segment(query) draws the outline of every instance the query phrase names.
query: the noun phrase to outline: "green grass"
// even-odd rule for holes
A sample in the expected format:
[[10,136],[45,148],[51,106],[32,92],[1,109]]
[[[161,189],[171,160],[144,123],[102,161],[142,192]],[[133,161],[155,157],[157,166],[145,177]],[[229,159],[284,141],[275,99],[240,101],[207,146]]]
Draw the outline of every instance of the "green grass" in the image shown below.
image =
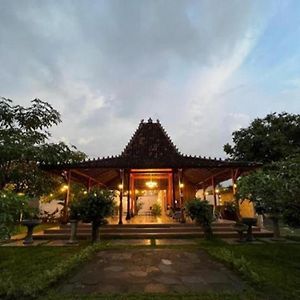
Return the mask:
[[265,244],[255,244],[229,245],[219,242],[213,242],[202,245],[212,256],[228,265],[246,279],[264,295],[265,299],[300,299],[300,245],[283,243]]
[[[113,246],[105,242],[92,246],[85,244],[78,247],[46,247],[42,246],[28,247],[0,247],[0,298],[9,297],[16,299],[23,299],[27,296],[31,299],[38,295],[47,300],[58,299],[82,299],[90,300],[99,299],[128,300],[161,299],[173,299],[234,300],[300,299],[300,245],[279,243],[269,244],[253,244],[229,245],[219,240],[209,241],[198,240],[198,245],[176,246],[157,246],[153,244],[149,246]],[[246,293],[240,294],[206,294],[161,294],[155,295],[151,294],[101,295],[91,295],[81,296],[60,294],[55,288],[55,284],[59,282],[69,274],[75,271],[77,267],[93,256],[94,253],[100,250],[121,249],[125,250],[134,248],[169,248],[198,251],[199,248],[204,249],[215,259],[222,261],[248,281],[250,287]]]
[[6,298],[13,299],[22,299],[27,298],[31,299],[42,293],[46,292],[49,287],[65,276],[83,262],[90,258],[93,253],[106,247],[102,245],[96,244],[92,246],[64,247],[47,247],[43,246],[27,247],[0,247],[0,299]]

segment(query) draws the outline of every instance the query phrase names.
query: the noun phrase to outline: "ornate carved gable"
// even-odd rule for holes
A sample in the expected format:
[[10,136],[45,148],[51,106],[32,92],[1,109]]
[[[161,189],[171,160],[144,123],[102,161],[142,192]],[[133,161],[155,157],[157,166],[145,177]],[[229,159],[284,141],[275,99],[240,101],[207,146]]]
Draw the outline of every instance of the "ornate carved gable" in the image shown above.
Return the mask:
[[137,159],[151,159],[168,158],[172,158],[176,157],[180,155],[177,149],[164,129],[159,122],[153,122],[151,118],[147,122],[141,121],[138,128],[120,156],[129,157]]

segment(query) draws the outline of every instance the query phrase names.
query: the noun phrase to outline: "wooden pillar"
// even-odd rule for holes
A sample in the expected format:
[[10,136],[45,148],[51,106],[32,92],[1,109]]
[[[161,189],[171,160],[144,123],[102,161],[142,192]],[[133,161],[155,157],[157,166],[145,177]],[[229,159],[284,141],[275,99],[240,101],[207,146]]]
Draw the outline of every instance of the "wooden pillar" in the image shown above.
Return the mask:
[[119,188],[119,193],[120,191],[119,198],[119,223],[120,225],[124,223],[122,222],[123,210],[123,199],[124,183],[124,170],[122,169],[121,168],[120,173],[121,183],[118,188]]
[[176,198],[175,183],[175,177],[174,170],[172,170],[172,206],[174,210],[176,207],[176,202],[175,204]]
[[132,174],[130,174],[130,199],[131,205],[130,214],[132,218],[134,215],[135,207],[134,203],[135,195],[134,178],[134,175]]
[[166,208],[170,207],[169,208],[172,206],[172,195],[173,191],[171,190],[173,190],[172,183],[172,174],[168,174],[168,182],[167,197],[167,206]]
[[182,169],[179,169],[178,175],[179,181],[178,179],[179,190],[180,202],[181,218],[180,222],[183,223],[185,223],[184,207],[183,187],[184,183],[183,182],[183,178]]
[[67,223],[68,221],[68,207],[70,199],[70,196],[71,172],[69,169],[67,172],[67,187],[64,202],[63,214],[63,218],[62,219],[63,223]]
[[216,186],[214,177],[212,177],[212,183],[211,181],[212,185],[213,191],[214,205],[215,209],[217,205],[217,198],[215,188],[216,190]]
[[206,188],[207,187],[203,186],[203,200],[206,200]]
[[127,175],[127,209],[126,220],[130,220],[131,219],[130,206],[130,170],[128,170]]
[[236,214],[238,219],[240,220],[241,218],[239,203],[239,199],[237,199],[236,194],[236,183],[238,175],[238,169],[234,170],[233,168],[231,171],[231,172],[233,191],[233,198],[236,204]]

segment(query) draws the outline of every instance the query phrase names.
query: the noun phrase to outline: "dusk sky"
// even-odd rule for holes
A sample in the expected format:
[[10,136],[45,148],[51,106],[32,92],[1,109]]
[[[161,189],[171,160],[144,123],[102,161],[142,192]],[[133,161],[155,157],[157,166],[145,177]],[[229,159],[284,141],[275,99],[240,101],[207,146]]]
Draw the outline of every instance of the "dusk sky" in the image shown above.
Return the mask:
[[28,105],[30,100],[39,98],[52,104],[61,113],[63,123],[52,130],[54,141],[62,140],[75,145],[92,157],[119,154],[127,143],[141,119],[158,118],[182,153],[224,157],[223,145],[231,140],[231,132],[246,126],[256,117],[262,117],[271,112],[281,112],[300,113],[300,1],[265,1],[231,1],[127,0],[87,1],[43,0],[33,1],[0,0],[0,96],[13,99],[16,104]]

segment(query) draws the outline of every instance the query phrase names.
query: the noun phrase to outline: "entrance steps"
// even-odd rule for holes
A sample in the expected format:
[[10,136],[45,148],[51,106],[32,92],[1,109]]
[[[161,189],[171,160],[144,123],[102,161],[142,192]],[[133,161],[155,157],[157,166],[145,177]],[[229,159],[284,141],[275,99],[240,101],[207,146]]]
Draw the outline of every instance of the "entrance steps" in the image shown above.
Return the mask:
[[[188,238],[201,238],[205,236],[202,228],[193,224],[182,224],[178,223],[164,224],[157,224],[134,224],[112,225],[105,225],[100,228],[100,238],[105,239],[143,239]],[[58,228],[54,229],[46,229],[43,234],[37,234],[33,236],[37,239],[54,240],[52,239],[67,240],[70,236],[70,225],[62,225]],[[238,238],[238,234],[233,227],[233,223],[213,223],[212,229],[215,236],[222,238]],[[86,240],[90,239],[91,233],[91,224],[78,224],[77,237],[80,240]],[[272,237],[272,232],[259,229],[258,227],[253,227],[253,235],[256,237]]]

